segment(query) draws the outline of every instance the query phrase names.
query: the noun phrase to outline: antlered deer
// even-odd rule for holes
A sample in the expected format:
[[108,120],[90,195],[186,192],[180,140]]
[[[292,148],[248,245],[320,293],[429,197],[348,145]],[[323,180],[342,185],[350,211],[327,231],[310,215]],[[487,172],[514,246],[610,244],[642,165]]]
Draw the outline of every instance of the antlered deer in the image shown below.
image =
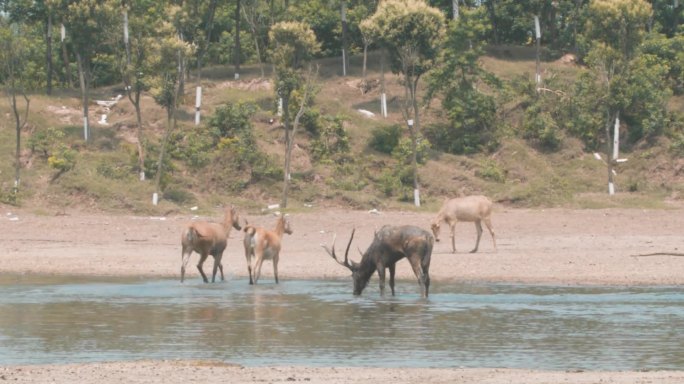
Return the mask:
[[353,285],[353,295],[360,295],[374,272],[378,271],[380,292],[384,296],[385,268],[389,268],[390,276],[389,284],[393,295],[395,294],[394,285],[395,263],[403,258],[407,258],[411,266],[421,288],[422,297],[428,297],[430,283],[429,268],[434,240],[432,235],[428,232],[415,226],[393,226],[385,225],[376,233],[373,241],[363,255],[360,262],[349,261],[348,254],[355,230],[353,230],[345,252],[344,261],[339,261],[335,253],[335,238],[331,249],[323,246],[329,255],[341,265],[352,271]]
[[202,221],[190,222],[184,229],[181,236],[182,250],[181,283],[183,282],[187,264],[193,251],[200,254],[200,259],[197,267],[205,283],[209,283],[207,277],[203,271],[202,266],[209,255],[214,256],[214,261],[212,277],[212,282],[214,282],[218,268],[220,270],[221,280],[224,280],[223,266],[221,260],[231,228],[232,227],[240,231],[239,216],[235,207],[230,207],[225,209],[224,220],[222,224]]
[[[245,253],[248,269],[250,284],[256,284],[260,276],[261,267],[264,260],[272,260],[274,272],[275,282],[278,283],[278,264],[282,238],[284,233],[292,234],[290,221],[287,215],[282,215],[278,218],[274,230],[270,231],[263,228],[246,225],[244,229],[245,233],[244,242]],[[256,260],[252,268],[252,259]]]
[[484,222],[492,237],[493,244],[495,249],[497,248],[495,237],[491,222],[492,203],[490,199],[485,196],[477,195],[455,198],[446,201],[441,208],[431,225],[432,230],[436,241],[439,241],[440,224],[443,220],[450,226],[452,247],[452,252],[456,253],[455,242],[455,224],[460,221],[469,222],[474,222],[477,232],[477,239],[475,247],[470,253],[477,252],[482,233],[482,222]]

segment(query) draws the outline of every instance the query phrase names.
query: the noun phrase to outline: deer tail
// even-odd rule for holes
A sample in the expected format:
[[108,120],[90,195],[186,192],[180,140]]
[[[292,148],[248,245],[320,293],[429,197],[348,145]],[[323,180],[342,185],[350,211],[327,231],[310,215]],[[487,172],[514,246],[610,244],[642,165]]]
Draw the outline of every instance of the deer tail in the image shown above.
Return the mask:
[[193,226],[190,226],[186,229],[184,239],[185,240],[187,244],[191,244],[196,241],[196,240],[199,236],[196,230]]
[[254,236],[255,232],[256,232],[256,228],[254,226],[250,225],[246,225],[244,228],[244,232],[248,235],[250,236]]

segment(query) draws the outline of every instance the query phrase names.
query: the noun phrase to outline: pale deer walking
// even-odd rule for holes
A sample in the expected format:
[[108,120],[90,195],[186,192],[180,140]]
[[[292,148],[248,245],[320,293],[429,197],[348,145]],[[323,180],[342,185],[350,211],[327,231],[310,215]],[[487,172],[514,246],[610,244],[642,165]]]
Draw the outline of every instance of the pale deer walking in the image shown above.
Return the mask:
[[217,269],[220,270],[221,280],[224,281],[224,276],[222,262],[222,256],[226,246],[231,227],[240,230],[239,219],[239,215],[235,207],[229,207],[225,209],[223,224],[203,221],[190,222],[184,229],[181,236],[182,252],[181,282],[183,282],[187,264],[193,251],[200,254],[200,259],[197,267],[205,283],[209,282],[202,268],[203,264],[209,255],[213,255],[214,261],[212,276],[212,282],[214,282],[217,273]]
[[482,234],[482,221],[491,235],[495,251],[497,248],[495,234],[493,230],[491,221],[492,205],[492,201],[485,196],[477,195],[464,197],[454,198],[446,201],[441,208],[431,225],[432,230],[436,241],[439,241],[440,225],[442,221],[446,222],[450,227],[452,248],[452,252],[456,254],[455,239],[455,229],[456,223],[460,221],[469,222],[474,222],[477,232],[477,238],[475,246],[471,253],[477,252]]
[[[264,260],[272,260],[273,265],[275,282],[278,283],[278,267],[279,255],[281,248],[282,238],[284,234],[292,234],[291,224],[287,215],[281,215],[278,219],[273,231],[258,227],[246,225],[244,229],[245,233],[244,241],[245,255],[247,263],[250,284],[257,284],[260,275],[262,264]],[[254,259],[254,266],[251,264]]]
[[385,225],[375,234],[374,240],[363,255],[360,262],[349,261],[348,254],[355,230],[353,230],[345,252],[344,261],[340,261],[335,254],[335,237],[331,249],[323,246],[329,255],[341,265],[351,270],[353,281],[353,295],[360,295],[375,271],[377,271],[380,282],[379,286],[381,295],[384,295],[385,269],[389,268],[390,276],[389,284],[393,296],[395,292],[394,287],[395,263],[403,258],[408,260],[421,288],[422,297],[428,297],[430,283],[429,270],[432,250],[434,242],[433,236],[428,232],[415,226],[393,226]]

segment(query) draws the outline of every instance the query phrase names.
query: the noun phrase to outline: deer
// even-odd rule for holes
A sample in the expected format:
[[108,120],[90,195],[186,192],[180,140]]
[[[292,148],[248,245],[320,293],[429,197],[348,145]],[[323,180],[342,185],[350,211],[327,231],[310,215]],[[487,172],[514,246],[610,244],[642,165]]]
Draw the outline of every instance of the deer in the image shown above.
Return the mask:
[[[288,215],[280,215],[273,230],[253,226],[246,223],[244,230],[245,236],[243,241],[249,277],[249,285],[256,285],[260,275],[262,265],[264,260],[271,260],[273,264],[275,283],[279,284],[278,275],[278,264],[281,247],[282,239],[285,234],[291,235],[293,233]],[[254,260],[254,267],[251,261]]]
[[225,208],[223,223],[218,223],[202,221],[190,222],[183,230],[181,236],[182,252],[181,283],[183,283],[187,264],[193,251],[200,254],[200,259],[197,267],[205,283],[208,283],[208,279],[203,270],[202,266],[209,255],[213,255],[214,261],[212,276],[212,284],[215,280],[218,268],[220,271],[221,281],[224,281],[224,275],[222,263],[222,256],[226,247],[229,235],[232,228],[242,230],[239,221],[240,218],[235,206]]
[[435,237],[435,241],[439,242],[440,225],[442,221],[446,222],[450,227],[451,234],[452,252],[456,254],[455,239],[455,224],[460,221],[467,222],[474,222],[477,232],[477,240],[474,248],[469,253],[477,253],[482,234],[482,222],[484,222],[488,230],[491,235],[495,251],[497,248],[495,236],[491,223],[492,201],[484,195],[472,195],[470,196],[460,197],[446,200],[432,222],[431,227],[433,233]]
[[343,261],[339,260],[335,252],[335,244],[336,236],[333,237],[332,248],[322,245],[328,254],[339,264],[347,268],[352,272],[353,286],[353,295],[360,296],[373,274],[377,271],[379,279],[380,296],[384,296],[385,282],[385,268],[389,269],[389,283],[392,295],[395,296],[395,265],[399,260],[406,258],[410,264],[421,288],[421,296],[427,299],[430,285],[429,269],[434,240],[432,235],[426,230],[412,225],[396,226],[385,225],[374,234],[374,240],[362,255],[361,262],[349,261],[348,254],[356,229],[352,230],[351,236],[347,245]]

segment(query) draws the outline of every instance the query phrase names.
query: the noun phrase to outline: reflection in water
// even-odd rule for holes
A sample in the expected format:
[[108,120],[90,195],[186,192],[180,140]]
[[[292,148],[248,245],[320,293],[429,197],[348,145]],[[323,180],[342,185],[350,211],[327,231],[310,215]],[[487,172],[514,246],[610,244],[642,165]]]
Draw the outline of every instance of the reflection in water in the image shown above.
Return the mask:
[[215,359],[251,365],[322,365],[430,367],[503,367],[563,370],[568,369],[608,370],[684,369],[684,290],[680,288],[622,288],[436,284],[429,300],[421,299],[418,285],[399,283],[397,296],[380,298],[375,286],[359,298],[349,294],[350,281],[288,281],[281,284],[248,285],[246,280],[233,280],[220,284],[179,284],[175,279],[150,282],[139,280],[42,280],[0,275],[0,364],[57,363],[141,359]]

